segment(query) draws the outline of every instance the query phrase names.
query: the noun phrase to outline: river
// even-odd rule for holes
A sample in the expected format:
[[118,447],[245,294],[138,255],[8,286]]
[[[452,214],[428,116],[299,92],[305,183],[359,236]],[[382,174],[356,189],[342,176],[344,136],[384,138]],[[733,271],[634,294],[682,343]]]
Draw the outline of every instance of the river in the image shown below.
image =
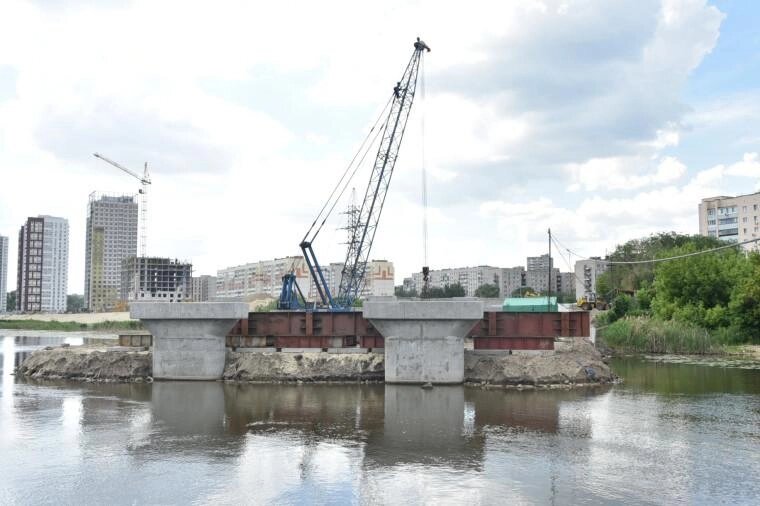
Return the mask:
[[[29,351],[61,339],[5,336],[2,340],[0,407],[0,504],[590,504],[711,503],[757,504],[760,491],[760,369],[756,363],[716,361],[618,359],[612,364],[625,383],[597,389],[536,391],[488,390],[459,387],[422,388],[384,385],[242,385],[217,382],[157,382],[153,384],[90,384],[26,381],[10,374]],[[68,337],[74,346],[87,337]]]

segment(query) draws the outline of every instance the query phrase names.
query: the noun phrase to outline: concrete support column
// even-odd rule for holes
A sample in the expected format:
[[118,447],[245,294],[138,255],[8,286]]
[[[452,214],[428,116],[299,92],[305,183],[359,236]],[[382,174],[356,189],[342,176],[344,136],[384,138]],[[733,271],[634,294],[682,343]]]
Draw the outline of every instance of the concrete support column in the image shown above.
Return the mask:
[[464,337],[483,316],[483,305],[481,301],[464,299],[444,300],[383,300],[368,300],[363,307],[363,314],[385,338],[385,382],[390,383],[413,383],[458,384],[464,382]]
[[141,320],[153,336],[153,378],[159,379],[202,380],[216,380],[221,378],[225,364],[225,336],[237,321],[248,317],[248,305],[244,303],[221,303],[215,302],[193,303],[164,303],[134,302],[130,308],[130,316]]

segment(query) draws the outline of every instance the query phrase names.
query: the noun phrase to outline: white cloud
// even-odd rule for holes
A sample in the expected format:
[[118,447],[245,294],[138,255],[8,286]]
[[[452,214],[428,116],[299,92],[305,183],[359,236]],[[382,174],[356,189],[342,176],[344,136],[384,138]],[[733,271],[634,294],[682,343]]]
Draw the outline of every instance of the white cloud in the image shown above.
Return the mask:
[[[358,129],[382,103],[411,52],[412,37],[420,34],[434,49],[426,58],[426,163],[429,179],[431,265],[490,263],[512,264],[541,247],[545,227],[564,228],[598,246],[632,228],[611,232],[604,219],[611,205],[660,206],[661,215],[640,218],[639,232],[675,225],[655,199],[687,198],[666,193],[686,176],[685,158],[668,150],[681,146],[689,129],[715,123],[720,107],[687,115],[681,96],[688,76],[714,47],[723,15],[703,1],[643,1],[612,5],[605,1],[477,2],[463,9],[460,2],[385,2],[368,6],[354,2],[253,3],[235,0],[204,4],[139,0],[123,5],[72,3],[59,7],[42,7],[40,3],[6,0],[0,6],[0,65],[12,69],[11,97],[0,103],[0,233],[11,236],[10,286],[14,286],[14,233],[27,216],[45,213],[69,218],[71,229],[70,292],[81,292],[84,275],[84,222],[87,196],[92,190],[135,192],[136,182],[91,157],[95,150],[134,168],[149,160],[154,182],[150,196],[149,242],[152,253],[191,259],[197,273],[211,273],[224,266],[299,252],[297,243],[365,132]],[[420,166],[421,162],[419,112],[424,104],[417,100],[372,256],[394,259],[399,277],[418,269],[421,262]],[[724,177],[755,174],[756,157],[698,174],[691,198],[715,187]],[[318,246],[321,261],[336,261],[344,255],[336,222],[325,228]],[[647,189],[629,202],[613,200],[610,191]],[[578,191],[570,195],[561,190],[569,184]],[[362,194],[364,175],[354,183]],[[598,202],[584,192],[599,192]]]
[[[719,165],[699,171],[682,184],[659,184],[654,188],[624,197],[598,194],[585,198],[575,206],[559,206],[546,197],[520,203],[511,203],[496,201],[483,203],[480,207],[481,216],[496,218],[504,236],[512,235],[521,238],[521,242],[532,242],[534,249],[541,246],[541,236],[550,226],[566,246],[583,255],[599,255],[632,238],[645,236],[658,231],[674,231],[691,234],[698,233],[697,205],[704,198],[731,193],[728,189],[746,184],[746,179],[756,177],[757,154],[745,154],[742,161],[727,166]],[[686,170],[685,166],[676,160],[665,160],[659,164],[658,173],[663,183],[676,181]]]
[[686,166],[675,157],[668,156],[654,160],[656,166],[652,167],[648,173],[642,173],[643,169],[649,168],[650,163],[641,157],[615,157],[603,159],[593,159],[581,164],[570,164],[566,166],[566,171],[570,173],[571,179],[570,191],[577,191],[583,189],[588,191],[609,190],[627,190],[638,189],[657,184],[669,183],[677,180],[685,174]]

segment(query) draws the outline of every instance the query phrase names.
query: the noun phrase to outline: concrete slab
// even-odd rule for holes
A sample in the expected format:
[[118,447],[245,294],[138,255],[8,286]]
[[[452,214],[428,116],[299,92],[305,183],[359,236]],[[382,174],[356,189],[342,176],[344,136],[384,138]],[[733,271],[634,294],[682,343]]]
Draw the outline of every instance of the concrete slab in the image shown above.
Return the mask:
[[225,336],[238,320],[248,316],[248,307],[247,303],[158,303],[136,302],[131,304],[130,316],[140,319],[153,336],[153,379],[206,380],[220,379],[224,370],[226,350],[225,345]]

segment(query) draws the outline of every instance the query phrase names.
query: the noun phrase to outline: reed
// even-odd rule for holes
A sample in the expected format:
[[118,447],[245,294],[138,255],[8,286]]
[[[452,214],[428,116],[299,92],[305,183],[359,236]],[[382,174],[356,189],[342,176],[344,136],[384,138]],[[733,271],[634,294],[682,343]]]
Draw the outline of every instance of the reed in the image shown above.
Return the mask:
[[646,317],[628,317],[614,322],[599,330],[599,334],[607,345],[621,352],[648,353],[707,354],[722,352],[729,339],[729,333],[724,331],[718,332],[713,332],[693,324],[686,322],[674,320],[663,320]]

